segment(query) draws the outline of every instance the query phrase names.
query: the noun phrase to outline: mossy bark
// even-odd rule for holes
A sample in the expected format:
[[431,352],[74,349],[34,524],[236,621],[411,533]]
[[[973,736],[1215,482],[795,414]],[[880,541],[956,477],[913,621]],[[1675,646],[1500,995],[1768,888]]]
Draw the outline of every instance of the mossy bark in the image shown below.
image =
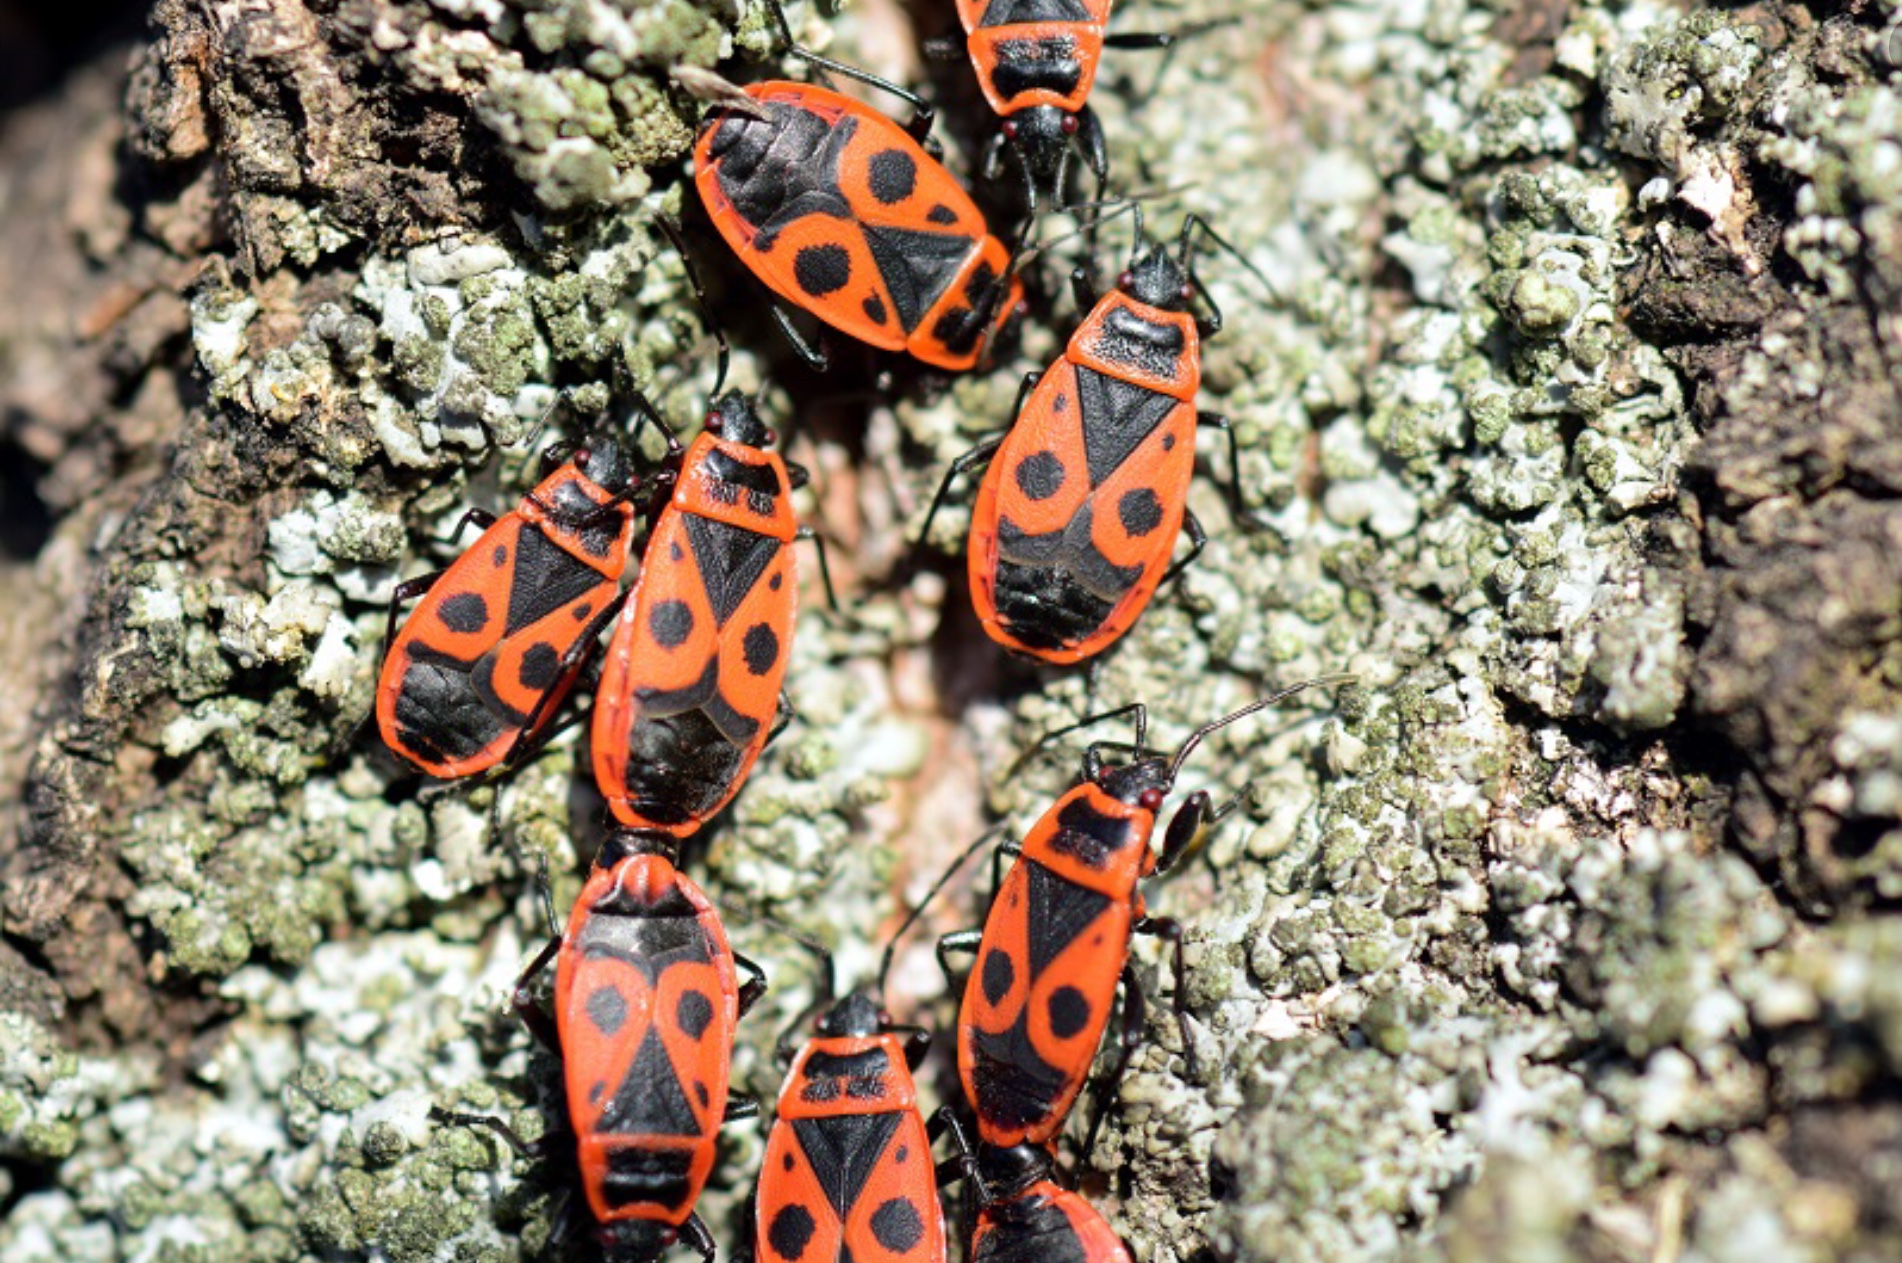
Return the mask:
[[[867,405],[850,356],[833,382],[799,373],[683,187],[698,105],[673,79],[680,66],[778,74],[764,13],[676,0],[159,0],[146,32],[7,117],[1,438],[31,500],[0,567],[0,785],[10,799],[0,839],[0,1254],[11,1259],[550,1258],[568,1211],[561,1163],[511,1163],[485,1138],[428,1122],[431,1102],[505,1114],[530,1133],[558,1121],[557,1078],[501,1007],[514,972],[543,934],[528,876],[545,861],[568,896],[599,833],[572,737],[497,789],[429,795],[363,734],[388,588],[454,554],[442,537],[466,504],[504,505],[532,481],[537,444],[623,423],[635,386],[685,420],[712,387],[712,346],[653,216],[684,213],[737,364],[818,476],[801,509],[831,540],[850,621],[807,601],[789,683],[802,716],[688,863],[716,893],[823,938],[861,973],[908,900],[993,819],[1022,828],[1071,775],[1076,748],[1016,766],[1036,735],[1094,709],[1145,699],[1162,741],[1295,677],[1351,669],[1359,684],[1222,733],[1198,751],[1180,788],[1257,792],[1150,904],[1186,925],[1194,1080],[1162,1003],[1093,1153],[1065,1157],[1144,1260],[1894,1258],[1902,1059],[1902,400],[1902,16],[1894,6],[1409,3],[1119,5],[1117,30],[1234,17],[1158,62],[1121,54],[1097,88],[1118,187],[1152,189],[1151,228],[1206,214],[1270,286],[1215,251],[1200,262],[1228,323],[1208,349],[1204,403],[1235,421],[1249,531],[1231,515],[1220,448],[1191,496],[1211,545],[1094,676],[1003,661],[966,611],[956,502],[923,550],[909,547],[944,463],[1005,418],[1021,374],[1051,356],[1073,320],[1061,279],[1087,245],[1068,238],[1035,266],[1033,320],[995,370],[945,385],[907,376]],[[921,61],[918,40],[954,26],[950,6],[792,12],[803,38],[930,90],[953,165],[968,173],[990,126],[962,64]],[[742,1038],[735,1083],[771,1099],[773,1035],[811,997],[811,967],[768,921],[735,919],[735,940],[770,967],[775,994]],[[728,1242],[761,1141],[738,1126],[705,1210]],[[893,973],[892,1007],[940,1023],[953,1011],[920,943]],[[983,879],[966,874],[930,921],[944,929],[979,914]],[[1165,956],[1137,948],[1153,997],[1174,985]],[[956,1082],[941,1060],[924,1077],[935,1100]]]

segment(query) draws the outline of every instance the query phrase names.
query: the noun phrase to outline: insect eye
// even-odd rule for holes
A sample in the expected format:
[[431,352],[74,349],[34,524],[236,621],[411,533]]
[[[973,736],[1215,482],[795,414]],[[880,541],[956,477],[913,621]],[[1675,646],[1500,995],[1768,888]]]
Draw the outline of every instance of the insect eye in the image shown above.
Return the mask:
[[1140,805],[1146,810],[1153,813],[1161,807],[1164,799],[1164,793],[1159,789],[1151,788],[1143,790],[1139,798]]
[[704,426],[706,430],[716,433],[720,432],[723,427],[723,422],[719,413],[710,411],[706,416]]
[[778,437],[775,431],[767,428],[762,435],[762,446],[770,447],[777,445]]
[[1133,285],[1134,279],[1133,272],[1126,270],[1120,273],[1118,280],[1118,287],[1126,289]]
[[576,449],[574,456],[574,460],[578,466],[585,467],[591,462],[593,455],[592,450],[585,445]]
[[1077,132],[1079,125],[1076,115],[1065,115],[1059,125],[1064,134],[1072,135]]
[[881,1008],[878,1014],[878,1020],[881,1027],[888,1027],[892,1025],[894,1020],[889,1010]]
[[1001,126],[1001,130],[1006,138],[1014,140],[1018,134],[1018,126],[1015,120],[1005,120]]
[[1189,300],[1192,296],[1192,287],[1186,283],[1179,288],[1179,297],[1184,300]]

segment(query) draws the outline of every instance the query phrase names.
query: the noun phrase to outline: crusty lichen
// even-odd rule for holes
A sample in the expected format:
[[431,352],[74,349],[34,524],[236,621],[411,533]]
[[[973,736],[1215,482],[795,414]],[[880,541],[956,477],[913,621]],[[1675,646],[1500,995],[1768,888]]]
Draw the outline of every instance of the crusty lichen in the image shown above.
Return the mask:
[[[1097,92],[1120,187],[1151,187],[1150,229],[1204,213],[1268,283],[1216,249],[1197,260],[1228,324],[1206,348],[1204,405],[1233,421],[1248,527],[1232,516],[1219,434],[1190,497],[1210,545],[1094,675],[1006,666],[958,610],[961,564],[900,566],[945,462],[1004,419],[1021,374],[1054,354],[1075,313],[1050,301],[997,370],[872,407],[848,443],[826,425],[791,445],[816,476],[800,507],[833,540],[845,614],[808,586],[788,686],[800,715],[687,866],[714,891],[837,948],[844,981],[871,972],[880,934],[992,815],[1022,827],[1072,776],[1083,736],[1016,767],[1032,739],[1087,712],[1144,699],[1160,744],[1282,682],[1342,669],[1359,675],[1205,741],[1179,788],[1254,794],[1152,903],[1186,925],[1192,1080],[1167,1005],[1159,1005],[1083,1178],[1146,1263],[1244,1259],[1883,1258],[1897,1238],[1893,1088],[1902,1060],[1893,903],[1902,883],[1902,741],[1894,717],[1895,527],[1894,391],[1882,355],[1902,277],[1894,39],[1870,19],[1585,4],[1534,5],[1264,4],[1157,64],[1113,53]],[[560,1160],[519,1160],[489,1134],[430,1123],[432,1103],[498,1115],[530,1137],[559,1122],[556,1075],[503,1005],[545,929],[528,876],[545,864],[564,908],[594,841],[572,737],[497,788],[428,794],[361,740],[390,585],[449,559],[463,508],[504,505],[534,481],[538,444],[627,424],[631,385],[685,423],[712,387],[712,349],[653,214],[679,211],[695,107],[667,71],[776,52],[761,8],[555,0],[531,6],[374,0],[335,18],[285,12],[217,30],[218,64],[191,60],[211,18],[169,1],[132,96],[137,151],[166,164],[215,158],[231,248],[192,281],[189,344],[208,399],[139,516],[111,544],[73,712],[40,769],[38,844],[72,873],[123,875],[104,906],[137,928],[140,1002],[98,999],[54,923],[22,929],[124,1046],[71,1053],[25,1015],[0,1021],[0,1154],[43,1175],[0,1226],[7,1259],[545,1258],[567,1201]],[[732,919],[776,989],[743,1031],[735,1085],[771,1097],[773,1036],[812,994],[813,965],[769,922]],[[821,410],[774,345],[741,342],[733,376],[777,419]],[[702,1210],[731,1241],[760,1133],[738,1125]],[[849,59],[894,46],[869,10],[823,19],[796,5],[795,26]],[[952,1011],[921,943],[897,960],[893,1007],[944,1021]],[[1232,10],[1119,5],[1117,29],[1160,29]],[[707,237],[702,264],[733,313],[755,300]],[[1139,973],[1158,998],[1172,985],[1167,955],[1139,945]],[[1070,238],[1036,266],[1051,293],[1084,245]],[[968,874],[933,921],[945,927],[979,912]],[[941,514],[932,545],[956,548],[969,495]],[[164,1033],[155,997],[198,1003]],[[1128,221],[1102,229],[1106,280]]]

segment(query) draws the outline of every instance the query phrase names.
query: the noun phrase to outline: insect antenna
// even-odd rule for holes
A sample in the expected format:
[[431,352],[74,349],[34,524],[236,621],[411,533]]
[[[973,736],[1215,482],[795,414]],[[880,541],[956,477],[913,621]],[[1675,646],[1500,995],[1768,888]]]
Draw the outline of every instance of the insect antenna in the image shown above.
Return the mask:
[[1310,688],[1352,683],[1359,678],[1351,673],[1341,673],[1310,678],[1263,697],[1229,714],[1198,727],[1179,747],[1169,767],[1169,780],[1172,785],[1188,756],[1210,734]]
[[1001,830],[1001,825],[986,831],[964,849],[954,861],[938,876],[924,896],[911,910],[886,942],[875,981],[876,989],[882,1007],[889,972],[895,958],[895,949],[901,938],[911,929],[923,912],[949,882],[979,850],[991,843]]

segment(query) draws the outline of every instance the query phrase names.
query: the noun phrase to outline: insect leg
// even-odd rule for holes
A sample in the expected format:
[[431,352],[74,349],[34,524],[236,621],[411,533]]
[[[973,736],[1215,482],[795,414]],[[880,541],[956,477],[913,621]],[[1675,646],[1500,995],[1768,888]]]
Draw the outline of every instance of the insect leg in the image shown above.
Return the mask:
[[1118,1050],[1114,1066],[1099,1080],[1093,1095],[1092,1115],[1081,1154],[1081,1161],[1087,1162],[1093,1150],[1109,1101],[1120,1084],[1134,1051],[1143,1041],[1146,1013],[1145,998],[1132,962],[1125,962],[1122,974],[1124,1001]]
[[1206,546],[1208,538],[1205,530],[1193,512],[1184,510],[1183,527],[1190,540],[1190,551],[1170,567],[1158,582],[1158,588],[1166,586],[1178,578],[1200,555]]
[[1182,924],[1171,918],[1143,917],[1133,924],[1132,932],[1147,934],[1164,940],[1171,944],[1175,977],[1172,1007],[1176,1017],[1182,1045],[1186,1077],[1192,1081],[1199,1077],[1197,1057],[1188,1022],[1185,960]]
[[432,1104],[427,1114],[430,1120],[444,1125],[486,1128],[504,1140],[519,1157],[537,1158],[545,1150],[542,1143],[525,1141],[508,1124],[493,1116],[445,1110]]
[[767,980],[765,972],[758,964],[742,954],[734,952],[734,961],[737,968],[744,970],[753,975],[740,986],[738,994],[738,1016],[743,1018],[767,990]]
[[1228,477],[1225,491],[1234,519],[1246,531],[1254,532],[1268,528],[1268,523],[1255,511],[1247,507],[1243,500],[1239,461],[1238,441],[1232,424],[1225,415],[1209,411],[1197,411],[1197,427],[1220,430],[1225,436],[1228,452]]

